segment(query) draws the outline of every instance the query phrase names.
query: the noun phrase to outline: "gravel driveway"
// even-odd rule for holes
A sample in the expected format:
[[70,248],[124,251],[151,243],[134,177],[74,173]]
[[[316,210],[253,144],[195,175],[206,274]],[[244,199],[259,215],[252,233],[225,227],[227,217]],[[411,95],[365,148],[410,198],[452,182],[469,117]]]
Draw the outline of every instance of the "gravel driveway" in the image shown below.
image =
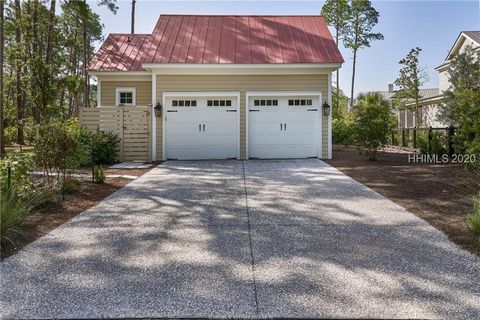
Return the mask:
[[458,248],[441,233],[402,208],[322,162],[314,159],[285,161],[234,161],[166,162],[112,195],[95,207],[88,210],[28,246],[24,250],[1,263],[0,316],[7,318],[82,318],[231,317],[254,318],[280,317],[353,318],[480,318],[480,259]]

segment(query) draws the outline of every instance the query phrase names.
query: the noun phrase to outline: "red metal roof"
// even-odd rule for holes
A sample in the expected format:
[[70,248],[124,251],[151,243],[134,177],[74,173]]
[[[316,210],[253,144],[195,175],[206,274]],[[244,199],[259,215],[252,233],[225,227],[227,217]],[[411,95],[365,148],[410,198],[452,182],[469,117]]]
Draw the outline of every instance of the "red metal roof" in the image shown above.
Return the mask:
[[146,40],[150,38],[150,35],[142,34],[110,34],[100,48],[88,65],[88,70],[93,71],[144,71],[141,64],[142,64],[146,52],[145,50]]
[[[322,16],[261,16],[161,15],[151,35],[138,35],[118,34],[110,35],[95,56],[90,65],[91,71],[142,71],[141,63],[183,63],[206,64],[274,64],[315,63],[343,63],[344,61],[332,37]],[[133,38],[130,42],[126,41],[129,37]]]

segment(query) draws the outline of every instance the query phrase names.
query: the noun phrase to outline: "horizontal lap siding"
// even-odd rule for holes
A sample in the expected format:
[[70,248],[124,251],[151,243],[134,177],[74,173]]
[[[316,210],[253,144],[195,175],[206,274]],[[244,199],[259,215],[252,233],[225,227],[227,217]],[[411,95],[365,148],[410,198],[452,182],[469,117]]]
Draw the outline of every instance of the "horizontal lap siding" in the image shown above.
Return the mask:
[[136,88],[136,105],[141,106],[147,106],[151,104],[152,99],[151,95],[152,95],[151,81],[101,81],[101,106],[116,106],[116,88],[125,87],[132,87]]
[[[246,155],[246,91],[322,91],[322,100],[327,101],[328,83],[328,74],[322,75],[161,75],[157,76],[157,100],[162,102],[162,92],[186,92],[190,91],[209,92],[223,91],[240,92],[240,131],[241,143],[240,147],[242,160]],[[322,124],[322,158],[327,158],[328,154],[328,120],[324,116]],[[162,159],[162,134],[161,121],[157,121],[157,159]]]

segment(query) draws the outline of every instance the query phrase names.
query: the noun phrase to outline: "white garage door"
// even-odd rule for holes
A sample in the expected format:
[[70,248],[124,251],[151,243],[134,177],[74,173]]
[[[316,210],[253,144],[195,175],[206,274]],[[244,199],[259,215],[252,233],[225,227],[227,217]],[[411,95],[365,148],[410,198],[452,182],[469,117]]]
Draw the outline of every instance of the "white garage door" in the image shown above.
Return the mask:
[[237,158],[239,155],[239,123],[238,119],[239,115],[238,100],[236,96],[200,96],[182,97],[167,96],[165,102],[165,135],[165,150],[167,159],[189,160]]
[[250,158],[297,158],[318,157],[321,149],[320,140],[320,124],[321,116],[320,99],[318,95],[316,96],[257,96],[249,97],[248,105],[248,126],[249,154]]

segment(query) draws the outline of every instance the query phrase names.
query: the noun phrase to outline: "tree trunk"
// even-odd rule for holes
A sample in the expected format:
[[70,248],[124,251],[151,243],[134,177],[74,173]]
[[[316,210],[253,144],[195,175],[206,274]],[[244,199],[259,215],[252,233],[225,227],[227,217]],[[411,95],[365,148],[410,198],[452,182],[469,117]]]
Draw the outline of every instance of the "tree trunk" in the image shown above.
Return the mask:
[[[32,31],[33,36],[32,43],[32,55],[33,59],[37,60],[39,56],[38,47],[38,27],[37,29],[38,23],[38,0],[34,0],[33,3]],[[40,115],[40,110],[38,106],[38,99],[34,99],[32,107],[32,115],[36,123],[40,123],[41,118]],[[33,86],[32,89],[34,91],[34,95],[36,98],[38,94],[38,90],[36,86]],[[38,68],[34,67],[35,71],[33,72],[38,73]],[[35,76],[39,76],[36,73]]]
[[89,107],[89,81],[87,67],[88,62],[87,51],[88,46],[87,21],[88,17],[87,6],[86,0],[84,0],[85,10],[85,15],[83,18],[83,65],[84,85],[83,89],[84,101],[84,107]]
[[135,24],[135,8],[136,0],[132,0],[131,15],[131,34],[134,34]]
[[55,13],[56,0],[51,0],[50,7],[49,15],[48,30],[47,46],[45,60],[47,67],[50,66],[51,61],[52,57],[53,47],[53,29],[54,25]]
[[4,62],[4,10],[5,0],[0,0],[0,67],[0,125],[0,158],[4,157],[6,153],[5,149],[4,132],[4,80],[3,68]]
[[353,109],[354,89],[355,78],[356,64],[356,57],[357,51],[355,48],[353,51],[353,64],[352,81],[351,86],[350,105],[350,111],[354,110]]
[[[23,128],[24,112],[24,104],[22,92],[22,85],[21,81],[22,72],[21,59],[17,55],[16,60],[16,93],[17,115],[17,144],[24,145],[24,132]],[[21,24],[21,5],[20,0],[15,0],[15,21],[16,19],[15,28],[15,34],[16,44],[19,49],[22,45]]]

